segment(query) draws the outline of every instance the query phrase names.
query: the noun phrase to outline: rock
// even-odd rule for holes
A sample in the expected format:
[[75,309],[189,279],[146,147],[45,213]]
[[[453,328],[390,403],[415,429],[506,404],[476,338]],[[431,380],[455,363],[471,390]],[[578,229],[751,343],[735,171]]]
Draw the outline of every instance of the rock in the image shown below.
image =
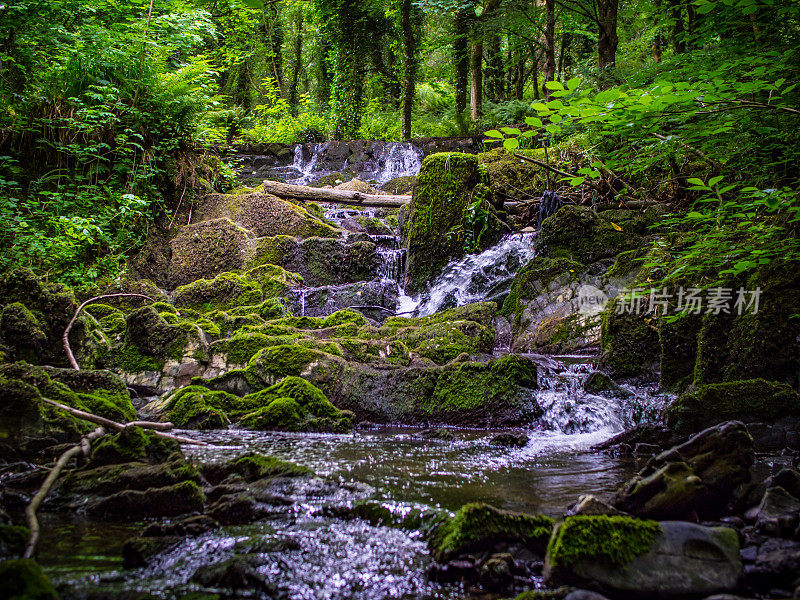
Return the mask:
[[548,585],[571,584],[610,594],[647,598],[698,595],[729,591],[735,588],[742,570],[739,554],[738,536],[734,530],[722,527],[711,528],[684,522],[666,522],[640,521],[628,517],[588,516],[568,517],[554,532],[545,563],[544,580]]
[[243,306],[259,305],[263,299],[262,289],[258,282],[247,277],[233,273],[223,273],[212,279],[201,279],[180,287],[175,292],[175,306],[179,308],[190,308],[198,310],[227,309]]
[[124,543],[122,550],[122,559],[123,567],[127,569],[132,569],[146,566],[151,562],[152,558],[177,546],[181,543],[182,538],[178,536],[167,536],[163,537],[145,537],[131,538]]
[[617,396],[624,397],[630,397],[634,395],[632,392],[615,383],[609,376],[599,371],[594,371],[588,376],[584,382],[584,390],[589,393],[594,394],[610,393]]
[[417,176],[405,176],[401,177],[396,177],[381,185],[381,188],[384,192],[395,195],[401,195],[412,194],[417,180]]
[[260,238],[255,244],[254,254],[247,264],[249,270],[264,264],[277,265],[302,277],[305,285],[312,286],[338,285],[372,280],[377,277],[380,260],[375,243],[368,241],[355,241],[350,243],[328,238],[310,238],[300,241],[288,236]]
[[199,469],[205,479],[215,486],[229,478],[235,476],[247,482],[251,482],[265,478],[288,477],[306,477],[312,474],[311,470],[307,467],[254,452],[248,452],[227,461],[206,463],[201,464]]
[[209,588],[221,588],[233,590],[246,590],[251,593],[266,594],[270,597],[274,597],[276,590],[266,581],[265,577],[257,572],[255,568],[258,564],[258,557],[254,555],[247,556],[237,556],[216,564],[200,567],[192,576],[192,581]]
[[230,220],[225,218],[199,222],[182,228],[171,242],[171,257],[168,268],[167,279],[171,288],[187,284],[198,279],[213,277],[220,273],[239,270],[244,267],[249,255],[249,240],[253,235]]
[[150,488],[144,491],[134,490],[127,490],[118,492],[98,501],[91,503],[88,508],[90,514],[108,520],[139,520],[152,517],[170,517],[195,512],[203,512],[204,496],[197,483],[185,481],[176,485],[158,488]]
[[754,564],[746,565],[744,572],[743,584],[754,589],[781,589],[789,591],[800,585],[800,542],[776,538],[771,538],[759,545]]
[[568,593],[564,598],[564,600],[609,600],[605,596],[589,590],[575,590]]
[[577,502],[568,508],[564,515],[566,517],[578,515],[594,516],[599,515],[619,515],[620,512],[612,506],[592,495],[581,495]]
[[206,515],[198,515],[179,519],[173,522],[163,523],[153,523],[147,526],[141,534],[141,537],[170,537],[174,536],[183,537],[192,537],[201,535],[206,532],[218,529],[220,525],[217,521]]
[[429,439],[434,439],[442,441],[451,441],[455,440],[455,435],[451,430],[444,428],[428,428],[430,429],[425,429],[419,432],[419,436]]
[[[293,313],[311,317],[325,317],[337,311],[346,309],[352,306],[365,307],[378,307],[373,309],[359,307],[359,311],[374,319],[381,321],[396,308],[398,297],[398,291],[396,283],[381,279],[376,279],[371,281],[308,289],[300,288],[288,293],[286,300],[287,306]],[[387,309],[388,313],[379,307]]]
[[490,438],[489,443],[492,445],[516,448],[523,448],[529,443],[529,437],[523,433],[516,433],[508,432],[494,435]]
[[40,566],[34,561],[30,559],[13,559],[0,562],[0,597],[12,600],[56,600],[58,595],[50,580],[43,572]]
[[617,454],[623,455],[627,453],[621,451],[625,448],[628,448],[627,454],[632,454],[635,447],[640,444],[645,443],[656,445],[660,448],[670,447],[676,444],[677,439],[675,435],[669,428],[658,425],[653,425],[646,424],[640,425],[616,435],[602,443],[593,447],[593,450],[603,450],[612,451]]
[[340,237],[341,231],[317,218],[301,206],[282,200],[271,194],[260,191],[245,191],[226,194],[210,194],[202,199],[200,217],[204,220],[226,218],[261,237],[285,235],[301,238],[316,237]]
[[466,504],[456,512],[455,516],[438,527],[432,534],[428,543],[432,556],[439,562],[447,562],[461,555],[483,551],[502,550],[509,544],[518,544],[534,552],[542,554],[553,526],[553,520],[543,515],[531,515],[501,510],[482,503]]
[[782,417],[800,415],[800,395],[788,385],[759,379],[736,381],[699,386],[695,391],[683,394],[668,407],[666,414],[668,424],[679,432],[694,431],[726,420],[739,420],[745,422],[754,422],[775,421]]
[[749,470],[754,460],[752,439],[740,422],[729,422],[704,430],[680,445],[672,448],[651,459],[642,471],[629,481],[617,492],[613,504],[619,510],[642,517],[659,519],[688,518],[695,514],[705,518],[712,518],[724,512],[736,487],[749,479]]
[[543,221],[536,239],[536,250],[538,255],[553,258],[568,258],[584,264],[589,264],[605,258],[614,257],[624,251],[631,250],[641,245],[642,241],[640,236],[629,231],[620,231],[612,225],[612,221],[586,207],[571,205],[565,205],[552,216]]
[[22,303],[16,302],[7,305],[0,310],[0,344],[6,349],[11,360],[23,360],[35,362],[40,354],[44,351],[48,341],[47,336],[43,330],[42,325],[35,315]]
[[200,484],[200,475],[195,467],[182,459],[151,465],[140,462],[107,465],[71,472],[59,482],[57,488],[58,494],[107,496],[125,490],[137,490],[142,491],[152,488],[166,487],[187,481]]
[[792,537],[795,533],[800,522],[800,500],[786,491],[783,487],[774,486],[767,489],[760,504],[754,512],[756,530],[764,534],[780,537]]
[[218,500],[210,505],[207,510],[207,515],[224,525],[238,525],[251,523],[259,519],[262,515],[256,500],[246,492],[220,496]]
[[31,532],[26,527],[2,524],[0,527],[0,561],[22,556]]
[[137,427],[128,427],[118,433],[106,436],[99,441],[93,449],[89,462],[90,467],[128,463],[134,461],[145,461],[155,464],[163,462],[171,455],[176,452],[180,453],[180,446],[178,442],[158,436],[154,432]]
[[[410,295],[423,290],[427,282],[437,275],[450,259],[463,256],[465,236],[468,228],[463,225],[464,209],[480,197],[478,193],[488,197],[489,190],[480,171],[478,157],[460,153],[442,153],[428,156],[423,160],[411,204],[404,222],[405,244],[407,252],[406,289]],[[490,213],[487,217],[488,232],[481,237],[477,244],[481,249],[488,247],[496,240],[501,231],[496,218]]]

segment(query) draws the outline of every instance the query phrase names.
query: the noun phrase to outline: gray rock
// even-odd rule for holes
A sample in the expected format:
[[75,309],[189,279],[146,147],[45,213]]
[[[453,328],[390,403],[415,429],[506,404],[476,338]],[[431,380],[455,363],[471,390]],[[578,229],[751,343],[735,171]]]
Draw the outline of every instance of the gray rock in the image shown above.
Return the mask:
[[776,538],[771,538],[759,546],[755,563],[745,566],[743,583],[749,587],[773,589],[778,588],[790,591],[800,584],[800,542]]
[[579,515],[615,515],[621,513],[612,506],[592,495],[582,495],[575,504],[568,508],[564,515],[565,517]]
[[608,600],[608,598],[596,592],[588,590],[574,590],[567,594],[564,598],[564,600]]
[[790,494],[782,487],[775,486],[767,489],[762,500],[755,513],[755,526],[757,531],[763,533],[780,537],[788,537],[794,534],[800,519],[800,500]]
[[660,597],[676,597],[718,593],[735,589],[742,570],[737,532],[725,527],[708,527],[686,522],[666,521],[661,523],[662,532],[656,539],[649,552],[634,559],[623,568],[616,567],[601,559],[580,559],[568,566],[560,565],[555,568],[551,566],[549,555],[545,567],[544,576],[546,584],[567,583],[618,596],[647,598]]

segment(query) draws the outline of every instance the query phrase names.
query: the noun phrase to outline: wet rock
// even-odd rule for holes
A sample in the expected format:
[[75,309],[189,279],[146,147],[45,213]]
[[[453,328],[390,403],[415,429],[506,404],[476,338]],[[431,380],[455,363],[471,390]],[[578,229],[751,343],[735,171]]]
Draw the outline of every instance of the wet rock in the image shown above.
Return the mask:
[[579,517],[569,518],[556,528],[549,546],[543,577],[548,585],[571,584],[616,596],[648,598],[698,595],[729,591],[735,588],[742,570],[739,554],[738,536],[734,530],[722,527],[712,528],[684,522],[666,522],[640,521],[627,517]]
[[595,515],[617,515],[621,513],[609,504],[592,495],[581,495],[577,502],[568,508],[564,515],[566,517],[578,515],[585,515],[590,516]]
[[143,490],[170,486],[185,481],[201,482],[199,473],[193,465],[180,458],[170,462],[152,465],[140,462],[106,465],[90,469],[76,471],[67,475],[58,483],[57,490],[59,494],[97,495],[104,496],[125,490]]
[[312,474],[311,470],[307,467],[254,452],[248,452],[227,461],[200,464],[199,469],[205,479],[215,485],[233,476],[237,476],[246,482],[251,482],[266,478],[293,477],[307,477]]
[[783,487],[774,486],[767,489],[760,504],[754,511],[752,515],[755,519],[755,527],[758,532],[779,537],[793,537],[800,522],[800,500],[786,491]]
[[30,532],[27,527],[1,524],[0,527],[0,560],[18,557],[22,555],[30,535]]
[[298,289],[288,294],[287,299],[287,304],[294,314],[300,314],[311,317],[324,317],[340,310],[346,309],[352,306],[365,307],[384,307],[387,311],[382,311],[378,309],[358,309],[372,317],[376,317],[382,320],[387,316],[393,314],[397,303],[398,295],[397,286],[395,282],[379,279],[373,281],[306,289]]
[[35,561],[28,559],[13,559],[0,562],[0,597],[15,600],[56,600],[58,595],[50,580],[43,572],[41,568]]
[[419,432],[419,436],[429,439],[434,439],[442,441],[451,441],[455,440],[455,435],[451,430],[444,428],[428,428],[430,429],[425,429]]
[[666,411],[667,424],[679,431],[684,432],[694,431],[726,420],[737,420],[745,422],[766,422],[775,421],[783,417],[800,415],[800,395],[788,385],[758,379],[699,386],[695,391],[681,395]]
[[90,504],[87,511],[94,516],[110,520],[137,520],[153,517],[170,517],[195,512],[203,512],[204,496],[197,483],[186,481],[175,485],[159,488],[151,488],[143,491],[135,490],[128,490],[122,491]]
[[163,537],[178,536],[182,537],[191,536],[197,536],[202,534],[219,528],[220,524],[212,518],[206,515],[197,515],[179,519],[173,522],[165,523],[153,523],[147,526],[141,534],[141,537]]
[[483,551],[503,551],[508,544],[519,544],[534,552],[543,553],[553,526],[553,520],[542,515],[531,515],[501,510],[482,503],[474,503],[462,506],[453,518],[443,523],[432,534],[428,543],[432,556],[439,562],[447,562],[461,555]]
[[629,481],[617,492],[613,504],[619,510],[643,517],[660,519],[679,518],[688,518],[695,514],[709,518],[720,515],[726,509],[735,488],[749,479],[749,470],[754,460],[752,439],[743,424],[736,422],[729,422],[707,429],[692,437],[685,443],[666,451],[651,459],[642,471]]
[[416,176],[406,176],[402,177],[396,177],[381,185],[381,189],[385,192],[396,195],[403,195],[412,194],[414,188],[416,184],[417,178]]
[[595,394],[606,393],[610,393],[622,397],[629,397],[635,395],[630,391],[617,384],[607,375],[599,371],[593,371],[584,382],[584,390],[589,393]]
[[180,536],[174,535],[172,536],[148,537],[143,537],[131,538],[124,543],[122,550],[122,562],[124,568],[129,569],[144,567],[148,565],[154,557],[179,545],[182,539]]
[[245,492],[235,494],[225,495],[209,506],[206,514],[224,525],[237,525],[250,523],[259,519],[262,514],[256,501],[252,496]]
[[658,446],[661,449],[671,447],[676,444],[677,440],[676,436],[669,428],[658,425],[639,425],[631,429],[616,435],[602,443],[594,446],[593,450],[602,450],[609,451],[618,455],[632,455],[635,447],[639,444],[644,443]]
[[255,568],[260,565],[257,556],[236,556],[220,563],[201,567],[192,575],[192,581],[209,588],[220,588],[234,590],[247,590],[259,597],[266,595],[272,598],[276,591],[272,585],[267,582],[265,576],[258,573]]
[[800,584],[800,542],[776,538],[770,538],[758,546],[754,563],[745,566],[743,584],[754,589],[774,589],[791,590]]
[[174,453],[181,453],[180,445],[177,441],[158,436],[155,432],[135,427],[128,427],[116,434],[108,435],[101,439],[93,449],[89,462],[89,467],[94,467],[141,461],[157,464],[163,462]]
[[490,438],[489,442],[491,445],[508,447],[513,448],[523,448],[528,444],[529,438],[525,433],[518,433],[508,432],[494,435]]
[[596,592],[588,590],[576,590],[569,592],[565,597],[564,595],[564,600],[609,600],[606,597]]

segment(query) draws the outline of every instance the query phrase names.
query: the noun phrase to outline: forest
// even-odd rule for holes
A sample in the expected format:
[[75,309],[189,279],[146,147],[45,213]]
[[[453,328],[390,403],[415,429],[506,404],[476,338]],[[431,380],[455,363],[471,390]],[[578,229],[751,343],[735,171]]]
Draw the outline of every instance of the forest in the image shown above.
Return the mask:
[[0,0],[0,598],[28,600],[116,598],[322,600],[683,600],[800,598],[800,1],[784,0]]

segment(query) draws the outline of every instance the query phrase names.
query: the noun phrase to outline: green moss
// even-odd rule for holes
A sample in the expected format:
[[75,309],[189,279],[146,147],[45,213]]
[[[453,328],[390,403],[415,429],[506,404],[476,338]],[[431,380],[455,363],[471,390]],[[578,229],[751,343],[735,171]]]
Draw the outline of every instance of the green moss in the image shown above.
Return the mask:
[[[488,152],[481,153],[477,155],[479,161],[486,169],[493,202],[498,203],[508,198],[521,199],[540,197],[546,186],[546,179],[543,169],[529,162],[524,161],[505,151],[501,147]],[[543,151],[523,150],[522,153],[538,155],[543,162]]]
[[285,295],[288,290],[302,284],[303,279],[299,274],[290,272],[279,266],[271,264],[263,264],[247,272],[247,276],[259,282],[265,298],[275,298]]
[[278,430],[294,432],[302,430],[304,418],[303,411],[297,402],[290,398],[277,398],[268,405],[245,416],[241,421],[241,425],[250,429],[265,430]]
[[391,180],[381,186],[382,190],[390,194],[401,195],[407,195],[412,193],[417,181],[417,176],[404,176],[391,179]]
[[613,257],[623,251],[634,249],[642,245],[641,237],[635,233],[617,230],[609,221],[602,219],[590,208],[571,205],[566,205],[543,221],[536,238],[535,246],[538,255],[553,258],[568,258],[587,265],[602,259]]
[[143,355],[138,347],[131,345],[125,345],[114,348],[109,352],[108,359],[110,363],[123,371],[132,373],[146,371],[160,371],[163,367],[165,363],[165,359],[156,357]]
[[264,406],[278,398],[289,398],[294,400],[299,406],[316,417],[326,417],[331,418],[339,416],[339,411],[330,403],[321,390],[306,380],[299,377],[289,376],[278,383],[263,390],[246,396],[244,400],[255,405]]
[[229,414],[240,409],[240,398],[223,391],[213,391],[205,387],[192,385],[180,389],[171,396],[166,407],[168,420],[180,427],[204,430],[226,428],[230,423]]
[[240,478],[250,482],[266,478],[287,477],[305,477],[314,473],[307,467],[254,452],[247,452],[229,461],[220,463],[206,463],[200,466],[201,471],[208,481],[215,484],[233,476]]
[[392,235],[392,230],[378,219],[361,216],[356,216],[355,221],[363,227],[365,232],[372,235]]
[[14,357],[22,360],[35,361],[47,342],[47,336],[42,328],[41,324],[34,314],[22,303],[17,302],[6,305],[0,312],[0,342],[8,348],[12,349]]
[[125,332],[126,326],[126,320],[123,313],[120,311],[111,313],[103,317],[99,320],[99,324],[103,331],[108,335],[117,336]]
[[260,304],[263,299],[262,289],[258,282],[247,277],[233,272],[225,272],[212,279],[201,279],[180,287],[175,292],[175,307],[186,307],[206,311],[216,309]]
[[180,452],[180,446],[178,442],[160,437],[153,432],[135,426],[128,427],[116,434],[102,438],[93,451],[89,463],[91,467],[145,460],[159,463],[175,452]]
[[487,363],[463,363],[451,366],[445,369],[438,378],[432,395],[420,403],[420,408],[427,413],[438,414],[454,411],[471,410],[484,407],[489,411],[494,404],[508,403],[518,396],[522,388],[536,389],[537,385],[537,369],[535,363],[527,359],[514,355],[510,355]]
[[666,411],[666,417],[669,425],[681,431],[696,431],[717,423],[730,420],[738,420],[748,422],[771,422],[787,416],[800,416],[800,395],[788,385],[759,379],[712,384],[700,386],[695,391],[681,395]]
[[643,246],[642,248],[621,252],[617,257],[613,265],[607,270],[607,276],[611,278],[626,278],[638,272],[641,268],[641,264],[647,252],[647,246]]
[[661,348],[658,332],[658,317],[651,314],[640,314],[616,311],[621,300],[616,298],[609,302],[601,320],[601,352],[600,365],[609,369],[614,377],[628,377],[652,372],[654,366],[659,360]]
[[366,318],[359,312],[352,310],[341,310],[333,313],[321,321],[322,327],[333,327],[349,323],[355,324],[357,326],[361,326],[367,323]]
[[136,347],[142,355],[161,359],[174,356],[186,342],[186,333],[178,326],[168,324],[152,306],[146,306],[132,312],[128,317],[124,344]]
[[490,550],[499,542],[511,542],[518,543],[534,551],[543,551],[551,534],[554,522],[551,518],[541,515],[531,515],[504,511],[483,503],[472,503],[464,506],[450,519],[435,530],[429,542],[429,547],[434,558],[440,562],[448,561],[460,555],[485,550]]
[[273,383],[288,376],[300,376],[310,363],[324,356],[322,352],[301,346],[295,345],[280,345],[262,349],[249,361],[247,369],[250,374],[265,382]]
[[600,561],[616,567],[623,567],[639,556],[647,553],[661,533],[661,527],[657,521],[646,521],[624,516],[577,516],[569,517],[555,529],[547,549],[547,559],[552,567],[568,567],[584,560]]
[[566,285],[578,279],[586,270],[585,266],[575,261],[564,258],[554,259],[543,257],[535,257],[524,266],[516,275],[509,294],[499,312],[503,316],[514,317],[518,323],[525,307],[523,300],[533,299],[545,292],[556,282]]
[[0,560],[22,555],[30,535],[30,531],[27,527],[8,525],[0,525]]
[[422,290],[430,279],[435,276],[450,259],[464,255],[464,231],[462,224],[464,209],[471,200],[471,191],[484,180],[476,156],[459,153],[439,153],[427,156],[423,161],[414,194],[404,225],[408,253],[407,266],[407,288],[409,292],[416,293]]
[[50,580],[43,572],[40,566],[34,561],[30,559],[13,559],[0,562],[0,597],[10,600],[56,600],[58,595]]

